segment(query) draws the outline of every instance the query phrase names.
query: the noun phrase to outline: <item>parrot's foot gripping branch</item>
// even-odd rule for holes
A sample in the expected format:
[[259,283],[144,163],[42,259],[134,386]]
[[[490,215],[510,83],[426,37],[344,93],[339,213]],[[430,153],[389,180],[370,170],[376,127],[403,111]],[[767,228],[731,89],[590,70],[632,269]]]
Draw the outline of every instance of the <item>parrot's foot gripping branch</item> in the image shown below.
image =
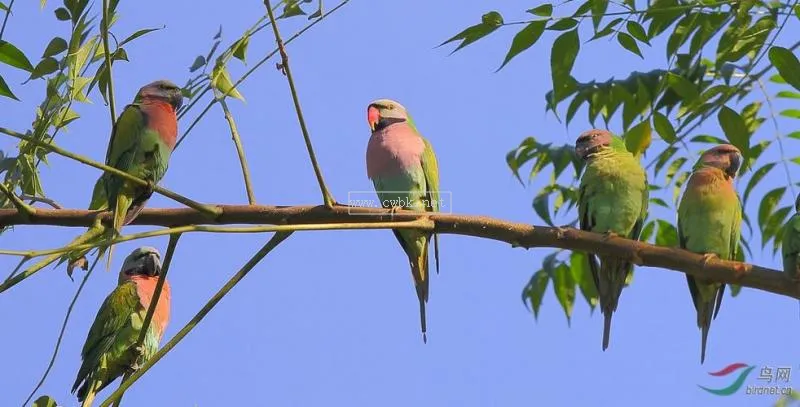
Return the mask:
[[713,253],[706,253],[704,254],[703,255],[703,259],[702,263],[703,267],[706,267],[711,260],[720,260],[720,258],[717,254]]

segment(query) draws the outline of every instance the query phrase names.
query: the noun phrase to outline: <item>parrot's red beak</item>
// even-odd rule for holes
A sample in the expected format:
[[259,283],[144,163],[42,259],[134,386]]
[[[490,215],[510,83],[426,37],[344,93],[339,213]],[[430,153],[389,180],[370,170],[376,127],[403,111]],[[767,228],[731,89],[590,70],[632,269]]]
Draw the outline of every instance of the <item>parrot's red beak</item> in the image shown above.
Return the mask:
[[380,119],[380,114],[379,110],[375,107],[371,105],[368,109],[368,123],[370,127],[371,131],[376,131],[375,130]]

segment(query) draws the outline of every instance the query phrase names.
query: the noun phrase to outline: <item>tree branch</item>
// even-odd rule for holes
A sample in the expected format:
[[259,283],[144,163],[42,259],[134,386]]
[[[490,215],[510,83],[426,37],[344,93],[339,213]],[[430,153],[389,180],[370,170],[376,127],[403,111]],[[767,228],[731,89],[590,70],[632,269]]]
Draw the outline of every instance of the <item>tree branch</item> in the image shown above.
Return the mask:
[[0,193],[4,194],[12,203],[16,208],[22,212],[27,216],[32,216],[36,214],[36,209],[23,202],[17,195],[2,183],[0,183]]
[[[739,262],[712,260],[704,264],[704,256],[677,248],[663,247],[617,237],[608,239],[603,235],[570,228],[545,227],[513,222],[482,216],[404,211],[391,214],[389,209],[354,207],[338,205],[330,209],[323,206],[277,206],[219,205],[222,214],[215,220],[215,224],[249,224],[296,225],[330,223],[369,224],[378,222],[418,220],[424,218],[434,221],[434,233],[463,235],[494,240],[525,248],[546,247],[616,256],[629,259],[637,265],[670,269],[698,277],[731,284],[735,284],[800,299],[800,285],[778,270]],[[71,209],[55,210],[38,208],[35,216],[28,218],[13,209],[0,209],[0,225],[49,225],[75,227],[89,227],[97,215],[94,211]],[[131,223],[135,225],[152,225],[172,227],[207,223],[209,219],[197,210],[189,208],[171,208],[167,209],[147,208]]]
[[315,155],[300,104],[290,67],[287,53],[276,22],[269,0],[264,0],[279,52],[282,60],[280,68],[287,78],[295,108],[298,120],[312,165],[322,194],[325,206],[330,208],[335,205],[335,201],[327,187]]
[[121,383],[119,388],[115,391],[105,400],[101,403],[100,407],[108,407],[113,401],[117,399],[134,383],[166,354],[170,351],[203,319],[224,296],[238,283],[268,254],[293,233],[289,232],[279,232],[274,235],[202,308],[188,323],[139,369],[131,375],[131,377]]

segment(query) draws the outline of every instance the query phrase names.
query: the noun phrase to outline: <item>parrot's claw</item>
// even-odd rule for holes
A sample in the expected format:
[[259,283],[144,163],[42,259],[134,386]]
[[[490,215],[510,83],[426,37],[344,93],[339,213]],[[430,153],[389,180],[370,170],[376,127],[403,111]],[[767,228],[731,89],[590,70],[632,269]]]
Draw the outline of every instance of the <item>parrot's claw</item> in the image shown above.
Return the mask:
[[619,237],[620,236],[616,233],[609,231],[606,232],[602,234],[604,235],[603,239],[605,241],[607,241],[613,238]]
[[394,221],[394,217],[397,212],[403,210],[403,207],[401,206],[392,206],[390,209],[390,220],[393,221]]
[[712,260],[718,260],[720,259],[718,255],[714,253],[705,253],[707,254],[703,254],[703,259],[702,264],[704,267],[707,266],[708,262]]
[[152,180],[147,180],[147,184],[145,187],[146,191],[146,195],[152,195],[153,191],[154,192],[156,184],[151,181]]
[[741,277],[745,274],[747,273],[748,269],[745,265],[740,264],[736,264],[734,267],[734,273],[737,279]]

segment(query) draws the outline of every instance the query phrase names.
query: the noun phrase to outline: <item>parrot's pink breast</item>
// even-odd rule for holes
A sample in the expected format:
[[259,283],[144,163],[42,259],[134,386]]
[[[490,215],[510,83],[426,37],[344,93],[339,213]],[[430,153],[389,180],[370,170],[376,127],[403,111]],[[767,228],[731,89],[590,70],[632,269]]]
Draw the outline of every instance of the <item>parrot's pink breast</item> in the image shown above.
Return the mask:
[[[165,280],[159,300],[154,313],[152,322],[158,329],[159,337],[163,334],[169,321],[170,313],[171,293],[168,281]],[[149,308],[158,281],[158,277],[149,277],[136,275],[130,278],[136,285],[140,303],[145,309]]]
[[158,132],[164,142],[171,150],[175,147],[177,136],[177,120],[175,112],[172,106],[164,101],[152,99],[146,99],[142,101],[141,109],[147,117],[147,123],[149,128]]
[[368,177],[371,179],[377,176],[390,176],[398,173],[406,169],[421,165],[421,157],[425,149],[425,145],[421,137],[405,123],[398,123],[381,130],[372,133],[367,148],[366,160]]

